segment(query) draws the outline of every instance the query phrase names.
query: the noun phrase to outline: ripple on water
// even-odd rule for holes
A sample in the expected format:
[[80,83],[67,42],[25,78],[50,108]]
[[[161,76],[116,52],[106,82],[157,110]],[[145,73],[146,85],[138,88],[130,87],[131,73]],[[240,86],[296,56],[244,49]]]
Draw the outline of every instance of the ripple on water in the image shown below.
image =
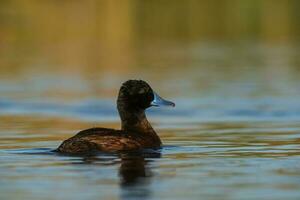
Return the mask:
[[[297,120],[278,120],[277,115],[270,118],[261,117],[259,113],[257,118],[252,116],[235,120],[231,113],[226,117],[215,113],[212,117],[201,122],[202,114],[196,119],[188,120],[194,116],[195,112],[186,115],[182,121],[181,113],[172,117],[168,110],[160,114],[156,111],[148,113],[164,143],[163,149],[156,151],[147,151],[140,154],[131,155],[123,154],[102,154],[91,156],[78,156],[58,155],[52,151],[65,139],[82,129],[97,126],[111,127],[118,128],[117,116],[110,122],[93,120],[92,114],[74,104],[74,108],[67,110],[65,115],[59,117],[55,116],[25,115],[13,114],[0,116],[1,137],[0,152],[0,188],[1,198],[8,199],[17,199],[21,198],[36,199],[47,196],[51,199],[61,198],[66,199],[126,198],[161,199],[184,199],[188,193],[189,198],[197,200],[200,196],[206,199],[259,199],[263,197],[267,199],[273,199],[275,193],[278,199],[286,198],[297,199],[300,195],[300,178],[298,174],[300,170],[300,125]],[[87,113],[80,117],[69,118],[68,115],[76,114]]]

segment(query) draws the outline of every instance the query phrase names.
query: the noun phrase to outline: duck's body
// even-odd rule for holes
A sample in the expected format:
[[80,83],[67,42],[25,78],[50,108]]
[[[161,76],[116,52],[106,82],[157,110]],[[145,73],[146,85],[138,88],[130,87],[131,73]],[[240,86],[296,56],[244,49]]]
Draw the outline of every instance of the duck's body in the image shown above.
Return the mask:
[[161,99],[157,94],[153,92],[150,86],[145,82],[132,80],[124,83],[120,90],[117,102],[119,112],[122,124],[121,130],[117,130],[104,128],[93,128],[81,131],[74,136],[66,140],[58,147],[57,151],[64,153],[89,153],[97,151],[107,152],[130,151],[135,151],[147,148],[159,148],[161,145],[161,140],[148,121],[145,114],[145,109],[153,105],[158,106],[158,103],[174,106],[174,103]]
[[69,153],[83,153],[99,151],[106,152],[131,151],[135,151],[140,150],[146,148],[159,148],[161,144],[160,138],[156,135],[150,135],[141,133],[129,132],[121,130],[108,129],[104,128],[92,128],[85,130],[81,131],[74,136],[66,140],[61,144],[57,150],[60,152]]

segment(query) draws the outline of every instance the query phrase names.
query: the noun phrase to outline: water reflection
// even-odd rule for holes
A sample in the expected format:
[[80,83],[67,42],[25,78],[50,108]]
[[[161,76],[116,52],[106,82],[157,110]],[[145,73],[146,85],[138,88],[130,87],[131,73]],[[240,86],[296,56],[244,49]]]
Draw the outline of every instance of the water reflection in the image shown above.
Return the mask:
[[[1,192],[2,199],[17,199],[17,191],[24,191],[20,193],[27,199],[40,199],[41,195],[60,195],[61,199],[160,199],[164,197],[172,199],[184,199],[187,195],[191,199],[196,199],[200,196],[206,199],[256,199],[263,195],[270,198],[275,191],[280,197],[299,197],[299,164],[299,134],[300,126],[298,121],[280,122],[247,121],[241,122],[236,121],[196,123],[187,122],[171,123],[167,127],[159,125],[158,131],[165,145],[159,152],[146,152],[134,154],[101,154],[90,156],[69,156],[51,153],[49,148],[25,148],[30,146],[51,147],[56,147],[66,135],[60,136],[55,129],[48,131],[47,135],[41,136],[46,125],[54,121],[50,120],[45,124],[40,121],[31,134],[20,134],[20,138],[27,137],[27,141],[12,137],[16,134],[10,133],[0,142],[6,143],[0,151],[0,173],[2,173]],[[64,127],[68,127],[70,133],[76,123],[64,123]],[[6,189],[15,192],[6,193]],[[224,191],[230,191],[223,197]],[[23,150],[17,146],[22,145]]]
[[136,185],[141,182],[145,182],[141,180],[144,178],[151,177],[151,174],[148,168],[146,168],[147,162],[143,156],[141,155],[129,155],[123,154],[121,157],[121,165],[119,170],[119,174],[121,179],[120,182],[123,187]]
[[110,165],[112,166],[119,165],[118,173],[119,177],[119,185],[121,190],[120,195],[120,199],[147,199],[151,197],[152,192],[150,187],[151,181],[152,176],[153,178],[153,173],[150,166],[149,166],[151,162],[156,162],[154,161],[162,156],[160,152],[151,152],[122,153],[117,155],[104,154],[102,155],[97,155],[83,156],[81,159],[82,162],[69,162],[69,164],[73,164],[78,165],[78,164],[91,165],[95,165],[100,168],[101,167]]
[[[149,166],[149,161],[145,159],[145,157],[141,155],[125,155],[125,154],[121,156],[121,165],[119,170],[121,191],[121,198],[124,199],[147,199],[152,196],[151,195],[152,191],[149,187],[150,181],[151,183],[151,178],[153,175]],[[159,153],[155,155],[156,158],[161,157]]]

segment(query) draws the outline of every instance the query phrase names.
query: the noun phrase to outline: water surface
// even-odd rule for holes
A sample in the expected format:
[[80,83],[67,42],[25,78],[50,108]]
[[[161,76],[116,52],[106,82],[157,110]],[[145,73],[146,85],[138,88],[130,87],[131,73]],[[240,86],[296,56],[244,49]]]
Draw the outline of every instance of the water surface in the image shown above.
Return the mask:
[[[119,121],[115,103],[115,96],[123,77],[115,80],[93,80],[76,77],[60,78],[59,74],[55,77],[42,74],[23,84],[18,83],[24,81],[19,78],[5,81],[6,87],[2,86],[3,97],[0,103],[1,114],[0,119],[0,133],[1,137],[0,150],[0,195],[1,199],[183,199],[284,199],[300,199],[300,105],[299,86],[299,80],[294,78],[297,67],[290,65],[290,60],[298,60],[293,54],[289,54],[289,62],[283,62],[286,67],[276,76],[280,79],[266,78],[271,74],[278,74],[257,63],[254,69],[243,59],[244,68],[228,68],[224,71],[220,68],[197,68],[198,62],[181,73],[157,68],[153,73],[146,69],[141,72],[151,80],[154,89],[163,96],[175,101],[178,106],[174,109],[166,109],[150,108],[147,114],[163,141],[164,147],[158,151],[131,155],[103,154],[87,157],[58,155],[52,152],[62,141],[82,129],[98,126],[119,128]],[[220,46],[217,50],[224,53],[223,60],[230,59],[230,55]],[[98,85],[87,93],[87,85]],[[151,78],[156,72],[160,73],[159,77]],[[264,68],[265,72],[258,72]],[[113,77],[119,77],[115,73]]]

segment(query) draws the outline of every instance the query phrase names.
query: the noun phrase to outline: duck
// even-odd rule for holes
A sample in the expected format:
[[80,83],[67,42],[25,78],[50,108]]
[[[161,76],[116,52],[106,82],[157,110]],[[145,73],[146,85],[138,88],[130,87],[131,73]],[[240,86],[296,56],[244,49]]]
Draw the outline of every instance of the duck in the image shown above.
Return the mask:
[[108,128],[92,128],[81,131],[74,136],[62,142],[60,146],[55,150],[60,153],[77,154],[100,152],[105,152],[109,153],[118,152],[130,152],[139,151],[145,149],[157,149],[161,148],[162,143],[160,138],[147,119],[145,112],[145,110],[151,107],[167,106],[176,107],[174,102],[166,100],[161,97],[152,89],[148,83],[142,80],[128,80],[121,85],[117,99],[117,108],[121,121],[121,129],[117,130]]

